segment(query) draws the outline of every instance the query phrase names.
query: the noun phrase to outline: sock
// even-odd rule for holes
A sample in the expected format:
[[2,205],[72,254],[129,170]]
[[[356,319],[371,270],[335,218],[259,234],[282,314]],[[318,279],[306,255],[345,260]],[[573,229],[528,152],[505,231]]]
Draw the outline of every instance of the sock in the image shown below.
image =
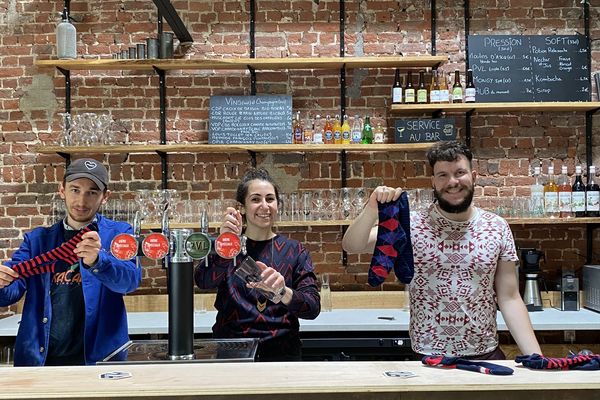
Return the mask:
[[483,374],[500,375],[511,375],[515,371],[511,368],[483,361],[472,361],[457,357],[450,357],[439,355],[433,355],[429,356],[424,356],[422,360],[423,365],[436,366],[451,369],[459,369],[483,373]]
[[576,370],[600,370],[600,354],[588,354],[584,355],[580,354],[573,355],[562,358],[555,358],[545,357],[542,355],[534,353],[530,355],[523,355],[515,357],[515,362],[521,363],[526,367],[533,369],[545,369]]
[[412,252],[412,248],[410,240],[410,220],[407,193],[403,192],[397,201],[386,203],[378,203],[378,215],[379,221],[378,226],[377,239],[368,274],[368,283],[372,286],[377,286],[383,283],[393,268],[399,280],[404,283],[409,283],[412,278],[414,271]]
[[81,229],[73,238],[72,238],[58,247],[25,261],[19,263],[12,266],[12,269],[18,272],[20,276],[27,277],[49,272],[58,272],[66,270],[72,265],[78,262],[79,258],[73,251],[78,243],[82,242],[82,237],[86,232],[98,230],[97,224],[93,223]]

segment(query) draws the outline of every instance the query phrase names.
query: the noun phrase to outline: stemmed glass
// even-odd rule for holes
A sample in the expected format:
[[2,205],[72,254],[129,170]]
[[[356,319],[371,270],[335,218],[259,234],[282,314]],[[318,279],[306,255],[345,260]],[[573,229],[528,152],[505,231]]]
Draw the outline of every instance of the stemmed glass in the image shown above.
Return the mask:
[[62,135],[60,142],[60,146],[69,146],[73,145],[71,136],[72,124],[71,114],[66,112],[64,113],[57,113],[60,117],[60,123]]

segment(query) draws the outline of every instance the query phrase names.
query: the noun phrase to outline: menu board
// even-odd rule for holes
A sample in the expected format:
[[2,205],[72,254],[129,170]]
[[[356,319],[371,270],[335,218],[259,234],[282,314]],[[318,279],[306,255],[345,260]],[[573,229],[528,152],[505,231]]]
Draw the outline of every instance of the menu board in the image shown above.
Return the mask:
[[395,143],[421,143],[434,142],[442,140],[452,140],[456,139],[455,118],[433,118],[431,119],[399,119],[395,120]]
[[474,83],[477,91],[477,102],[560,101],[590,101],[590,73],[588,66],[587,38],[582,35],[553,35],[549,36],[529,35],[469,35],[469,65],[473,72]]
[[210,100],[208,144],[292,144],[292,100],[290,95],[258,95],[256,96],[211,96]]

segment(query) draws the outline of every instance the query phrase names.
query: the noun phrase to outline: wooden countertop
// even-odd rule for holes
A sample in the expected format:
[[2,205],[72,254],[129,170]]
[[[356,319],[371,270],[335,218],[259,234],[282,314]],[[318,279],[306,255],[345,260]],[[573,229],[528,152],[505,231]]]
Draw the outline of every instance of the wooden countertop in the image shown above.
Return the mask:
[[[513,368],[515,374],[508,376],[495,376],[460,370],[446,370],[424,366],[419,362],[327,362],[271,363],[163,364],[73,367],[3,368],[0,375],[0,399],[47,399],[52,398],[73,399],[173,398],[232,399],[301,399],[372,399],[435,400],[459,398],[473,400],[481,399],[488,400],[505,399],[518,400],[535,398],[547,400],[594,399],[600,391],[600,371],[543,371],[529,370],[510,361],[499,361],[495,363]],[[99,374],[114,371],[130,372],[132,377],[118,380],[99,380]],[[413,372],[416,376],[409,378],[388,377],[385,371],[400,371]]]

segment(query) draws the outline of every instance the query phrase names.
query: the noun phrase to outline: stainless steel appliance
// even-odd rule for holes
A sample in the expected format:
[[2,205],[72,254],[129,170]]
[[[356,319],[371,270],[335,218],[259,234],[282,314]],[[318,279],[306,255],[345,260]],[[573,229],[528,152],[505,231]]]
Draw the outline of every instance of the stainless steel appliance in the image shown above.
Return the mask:
[[543,308],[539,286],[538,282],[540,278],[541,270],[539,265],[540,259],[544,258],[544,253],[535,249],[529,248],[521,249],[521,263],[522,271],[525,276],[525,286],[523,295],[523,299],[528,311],[542,311]]
[[579,300],[579,280],[574,274],[570,273],[564,273],[561,280],[560,301],[560,309],[563,311],[577,311],[580,309]]
[[600,265],[583,265],[583,307],[600,312]]

